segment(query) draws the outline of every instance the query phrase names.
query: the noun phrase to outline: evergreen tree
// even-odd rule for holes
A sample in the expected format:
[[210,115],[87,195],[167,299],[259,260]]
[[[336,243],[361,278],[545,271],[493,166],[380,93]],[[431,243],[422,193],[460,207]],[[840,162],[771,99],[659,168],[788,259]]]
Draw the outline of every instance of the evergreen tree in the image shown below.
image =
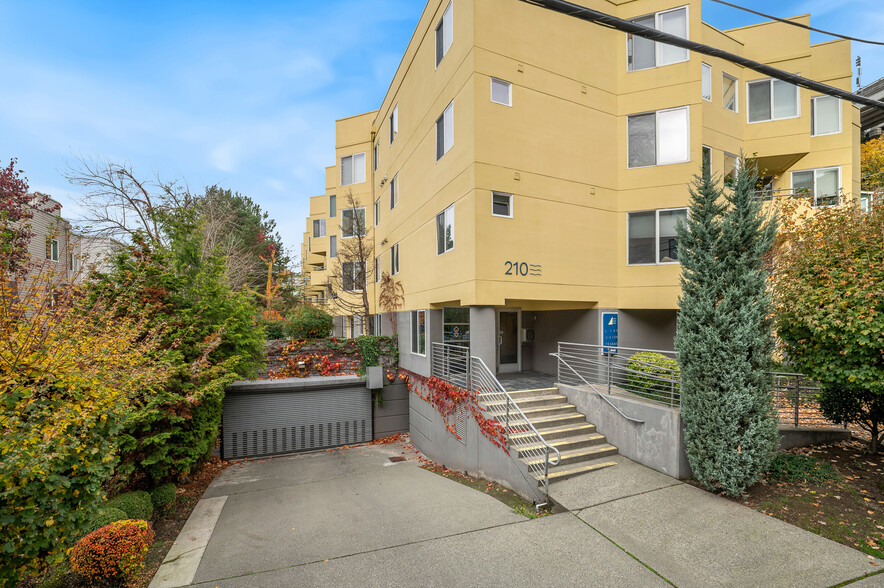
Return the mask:
[[685,423],[685,441],[688,458],[695,477],[711,490],[721,490],[732,497],[754,483],[767,467],[779,443],[779,436],[772,410],[769,375],[773,346],[770,298],[766,289],[765,255],[773,245],[777,223],[763,214],[762,201],[753,195],[757,177],[754,168],[743,165],[736,175],[732,190],[719,188],[715,179],[695,178],[688,220],[678,227],[679,259],[682,267],[680,309],[676,342],[681,372],[682,413]]

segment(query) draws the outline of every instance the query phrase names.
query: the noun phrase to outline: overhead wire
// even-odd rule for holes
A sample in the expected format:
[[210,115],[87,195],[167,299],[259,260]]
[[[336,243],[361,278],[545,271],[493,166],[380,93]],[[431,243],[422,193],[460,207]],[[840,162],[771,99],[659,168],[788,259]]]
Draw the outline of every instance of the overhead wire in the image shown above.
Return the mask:
[[552,10],[566,15],[652,40],[687,49],[694,52],[723,59],[750,69],[757,72],[819,93],[837,97],[850,102],[884,110],[884,102],[815,81],[711,46],[686,39],[632,22],[598,11],[563,0],[520,0],[523,2]]

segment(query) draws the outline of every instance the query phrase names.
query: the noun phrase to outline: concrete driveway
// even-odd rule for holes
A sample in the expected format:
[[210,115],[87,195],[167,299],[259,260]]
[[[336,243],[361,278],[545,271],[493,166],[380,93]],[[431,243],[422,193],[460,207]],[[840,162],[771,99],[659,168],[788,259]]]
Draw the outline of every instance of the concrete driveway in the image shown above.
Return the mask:
[[[400,443],[307,454],[234,464],[211,484],[150,587],[191,585],[228,587],[357,585],[362,586],[537,586],[597,585],[602,586],[828,586],[882,569],[871,565],[865,555],[708,494],[622,458],[618,466],[552,486],[562,504],[571,511],[530,521],[495,499],[418,467],[415,460],[393,462],[389,458],[416,455]],[[884,586],[883,575],[862,579],[862,586]]]

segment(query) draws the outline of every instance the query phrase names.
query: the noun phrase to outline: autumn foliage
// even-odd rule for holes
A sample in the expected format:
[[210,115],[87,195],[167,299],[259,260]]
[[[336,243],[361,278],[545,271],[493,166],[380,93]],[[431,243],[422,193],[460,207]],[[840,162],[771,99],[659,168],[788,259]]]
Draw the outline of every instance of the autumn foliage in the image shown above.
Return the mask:
[[74,545],[70,556],[71,568],[77,574],[93,582],[98,582],[116,579],[124,580],[142,568],[145,556],[154,538],[154,534],[148,523],[143,520],[124,520],[111,523],[85,536]]

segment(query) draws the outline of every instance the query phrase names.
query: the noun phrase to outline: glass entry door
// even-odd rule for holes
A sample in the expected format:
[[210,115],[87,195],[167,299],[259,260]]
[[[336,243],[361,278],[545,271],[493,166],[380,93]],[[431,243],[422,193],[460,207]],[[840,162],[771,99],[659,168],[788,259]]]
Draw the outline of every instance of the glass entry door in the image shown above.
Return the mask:
[[502,310],[498,312],[498,335],[497,344],[498,372],[512,372],[519,371],[520,350],[519,339],[519,311],[504,311]]

